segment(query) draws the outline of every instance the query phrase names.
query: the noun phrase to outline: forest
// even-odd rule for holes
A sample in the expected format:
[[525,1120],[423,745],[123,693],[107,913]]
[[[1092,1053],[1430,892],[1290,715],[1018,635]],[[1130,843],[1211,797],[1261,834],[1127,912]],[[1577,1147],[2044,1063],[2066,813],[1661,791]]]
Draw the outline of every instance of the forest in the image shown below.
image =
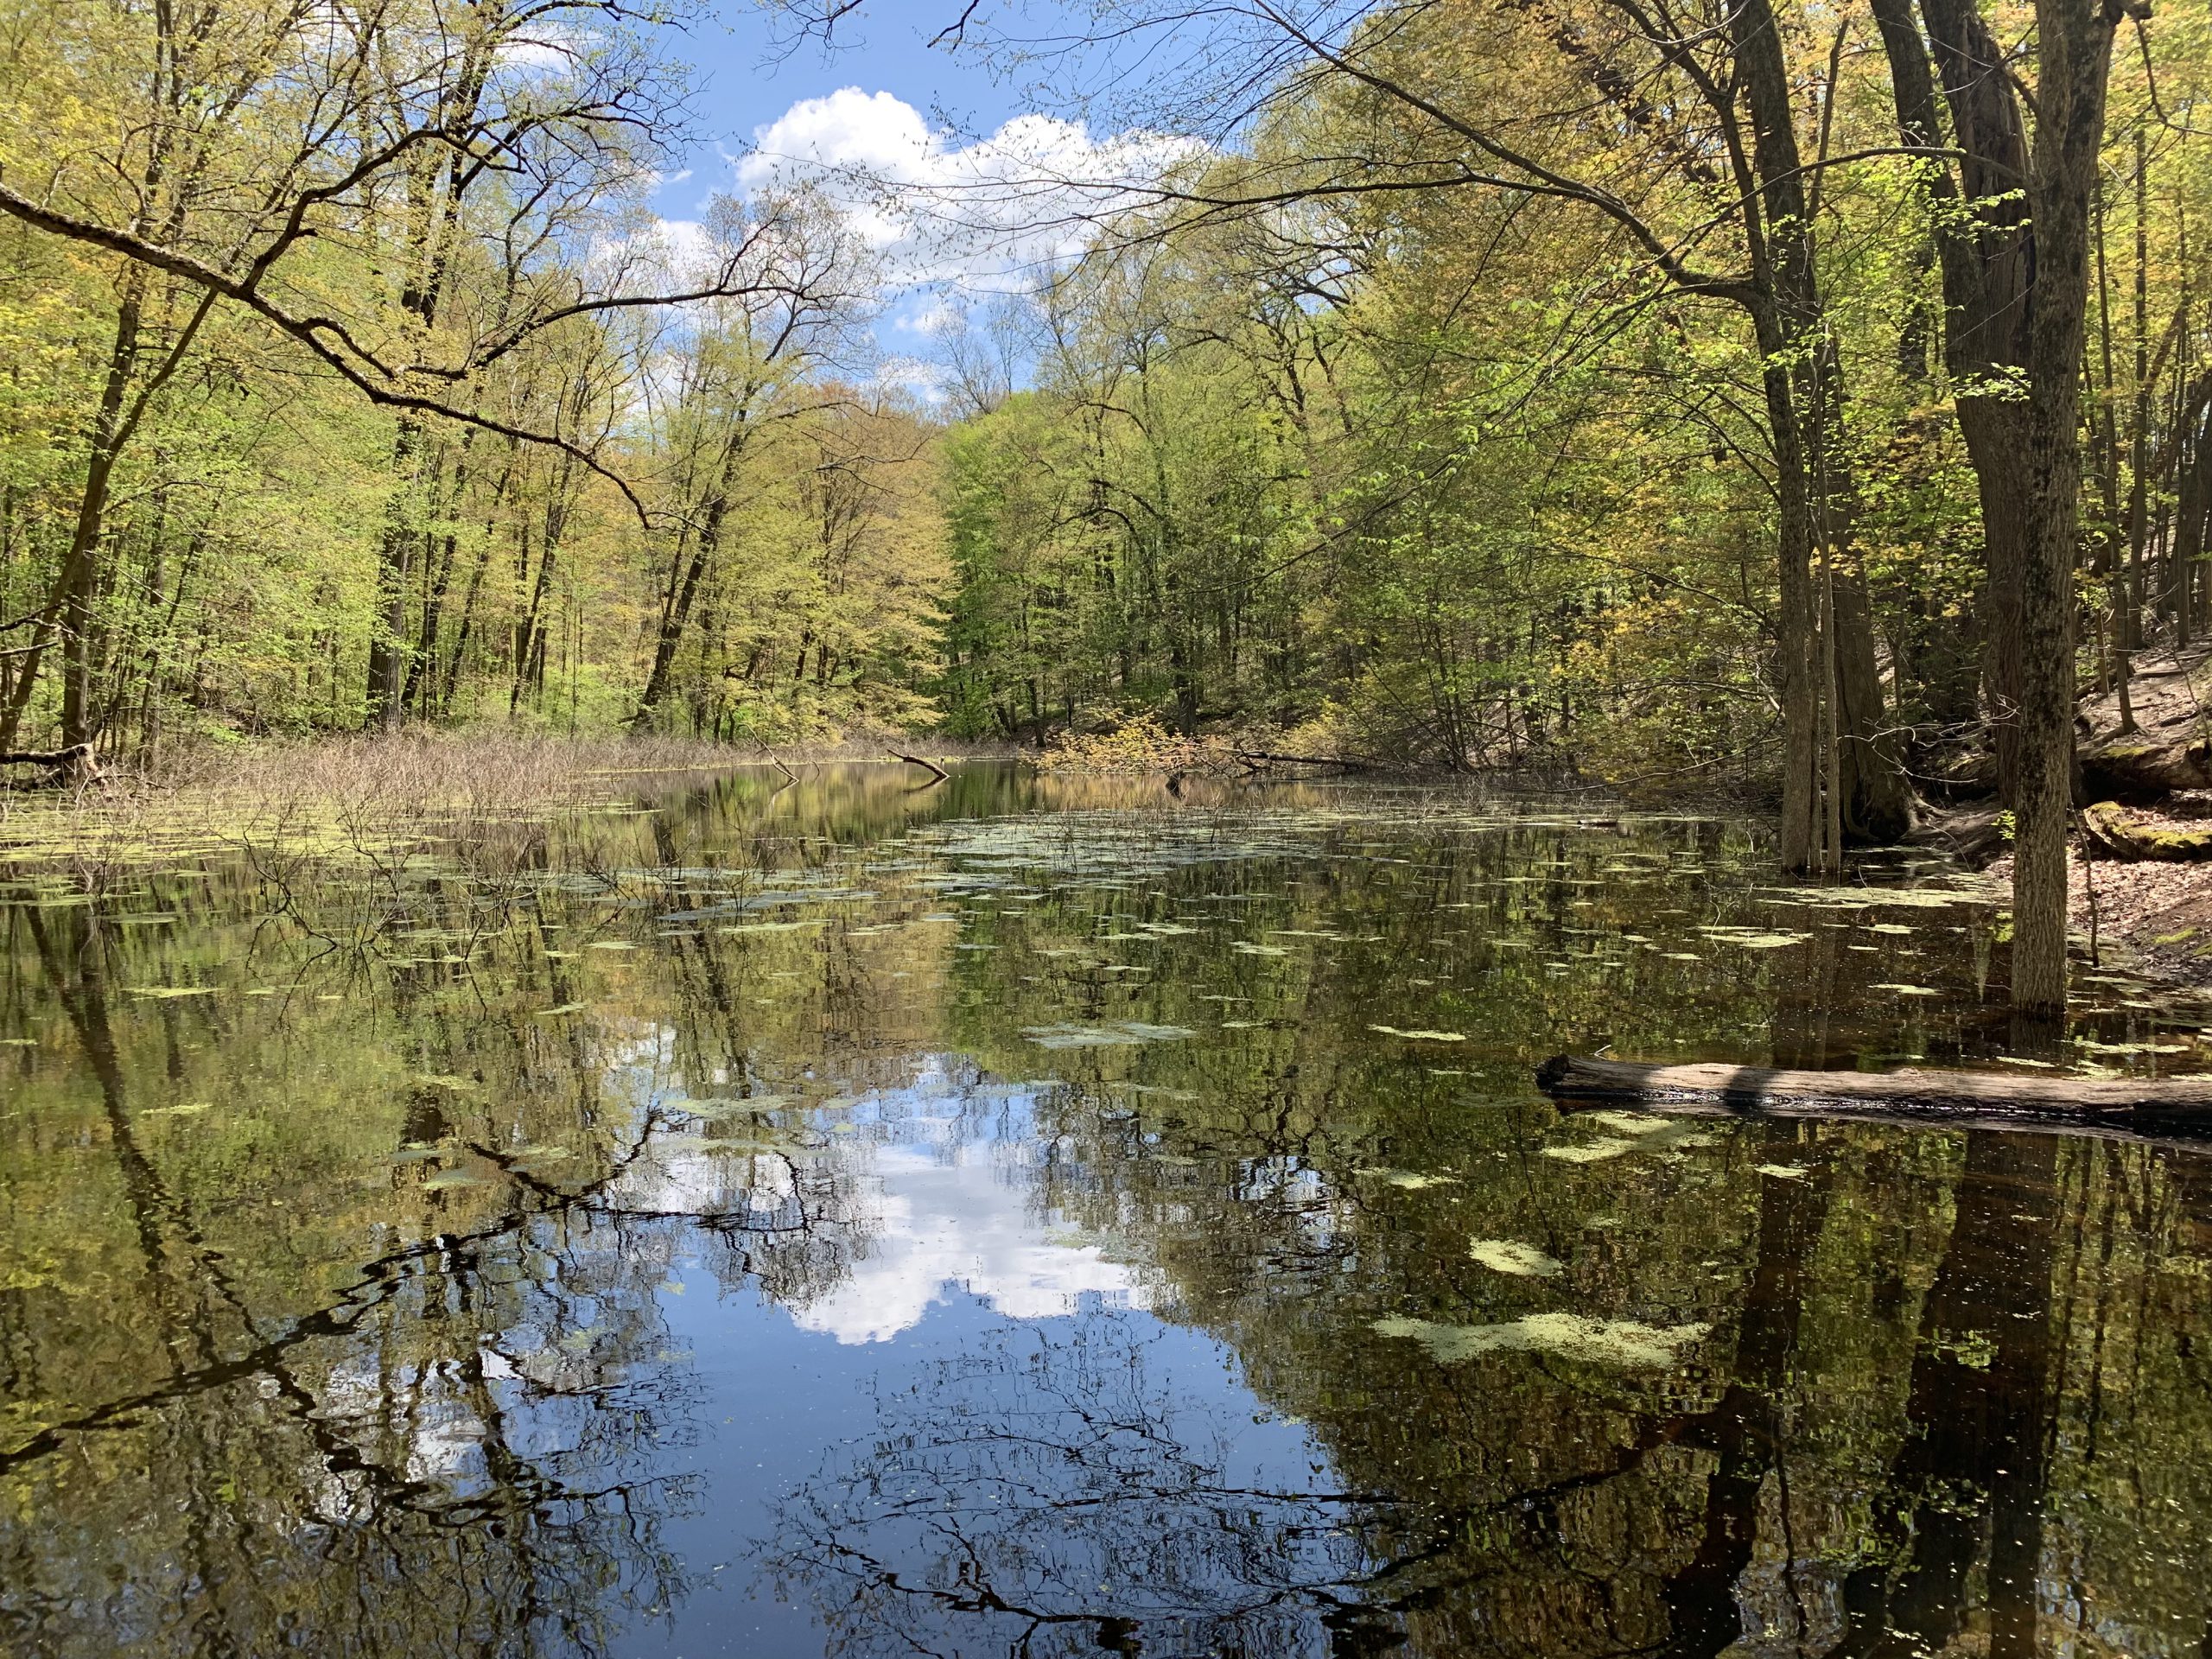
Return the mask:
[[[2077,704],[2177,663],[2212,628],[2212,312],[2192,281],[2212,220],[2203,127],[2212,20],[2137,0],[1109,0],[1064,28],[968,7],[938,39],[1031,74],[1039,106],[1139,132],[1121,177],[1033,175],[950,187],[917,209],[939,239],[988,238],[1025,198],[1062,217],[1076,251],[946,308],[927,385],[887,374],[869,332],[892,278],[854,178],[783,174],[671,227],[645,200],[692,119],[678,16],[603,0],[339,0],[10,7],[0,49],[0,751],[80,750],[146,766],[195,745],[413,726],[686,733],[749,747],[868,728],[1023,744],[1117,728],[1265,734],[1263,747],[1456,772],[1518,768],[1778,807],[1783,861],[1815,872],[1976,793],[2002,803],[2015,856],[2014,996],[2026,1007],[2062,1006]],[[1068,31],[1137,56],[1103,102],[1056,81]],[[848,3],[779,14],[795,43],[849,27]]]
[[2212,1643],[2212,3],[2159,0],[0,0],[0,1652],[74,1659],[658,1659],[1216,1654],[1335,1659],[2209,1659]]

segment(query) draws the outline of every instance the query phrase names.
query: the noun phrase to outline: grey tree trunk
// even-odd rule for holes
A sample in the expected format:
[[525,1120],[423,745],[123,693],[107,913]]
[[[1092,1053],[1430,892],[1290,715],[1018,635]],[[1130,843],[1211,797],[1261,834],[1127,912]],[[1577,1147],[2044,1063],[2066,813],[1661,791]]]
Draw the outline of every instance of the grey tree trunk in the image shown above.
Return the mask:
[[[1975,0],[1921,0],[1951,118],[1961,171],[1929,168],[1947,296],[1947,360],[1960,389],[1960,420],[1979,479],[1987,544],[1988,690],[2002,780],[2016,814],[2012,999],[2016,1013],[2031,1023],[2062,1016],[2065,1007],[2069,821],[2073,795],[2075,575],[2081,474],[2079,388],[2086,330],[2092,212],[2115,29],[2134,0],[2036,0],[2039,72],[2032,151],[2010,72]],[[1873,0],[1891,63],[1900,128],[1911,143],[1938,143],[1932,86],[1909,0]]]
[[[1945,302],[1944,353],[1962,436],[1976,474],[1984,535],[1986,577],[1977,608],[1983,625],[1983,699],[1995,751],[2000,796],[2013,803],[2018,769],[2020,580],[2029,536],[2028,490],[2021,431],[2026,411],[2020,399],[2029,350],[2029,287],[2036,253],[2020,187],[2030,164],[2024,125],[1999,48],[1974,0],[1921,0],[1928,30],[1925,42],[1910,0],[1872,0],[1887,55],[1900,134],[1906,143],[1934,150],[1947,146],[1942,118],[1947,109],[1961,160],[1931,156],[1921,164]],[[1941,71],[1942,105],[1938,104],[1936,70]]]
[[2082,465],[2079,425],[2080,367],[2085,344],[2092,204],[2097,185],[2117,8],[2075,0],[2037,0],[2039,47],[2038,118],[2029,181],[2029,203],[2037,234],[2024,461],[2030,485],[2031,536],[2020,588],[2020,701],[2012,1001],[2017,1014],[2040,1019],[2063,1015],[2065,1007],[2069,829],[2073,792],[2075,570]]

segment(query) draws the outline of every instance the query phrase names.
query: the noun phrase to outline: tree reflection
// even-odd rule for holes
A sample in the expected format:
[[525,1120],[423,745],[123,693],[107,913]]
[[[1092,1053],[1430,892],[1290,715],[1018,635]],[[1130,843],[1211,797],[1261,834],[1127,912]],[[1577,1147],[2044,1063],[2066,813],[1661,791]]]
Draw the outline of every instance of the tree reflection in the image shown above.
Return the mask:
[[[671,1352],[658,1287],[699,1229],[744,1272],[823,1246],[814,1274],[836,1274],[840,1185],[814,1179],[754,1203],[757,1171],[721,1160],[696,1208],[668,1206],[664,1115],[646,1111],[591,1166],[549,1180],[507,1149],[457,1072],[490,1059],[480,1027],[443,1059],[446,1080],[408,1090],[398,1120],[405,1141],[459,1142],[506,1176],[499,1201],[347,1269],[340,1294],[308,1311],[259,1306],[239,1281],[238,1242],[266,1236],[225,1192],[216,1229],[142,1145],[131,1060],[112,1020],[111,938],[83,908],[24,917],[37,962],[95,1084],[124,1228],[102,1259],[119,1273],[103,1294],[111,1365],[86,1367],[83,1289],[34,1278],[0,1292],[11,1401],[35,1408],[34,1428],[1,1448],[0,1627],[26,1653],[266,1653],[307,1640],[318,1654],[606,1654],[636,1609],[671,1605],[687,1580],[659,1539],[696,1495],[667,1465],[696,1414],[696,1387]],[[572,1050],[564,1087],[591,1122],[598,1058]],[[400,1163],[396,1198],[438,1207],[416,1164]],[[528,1077],[527,1052],[497,1066],[497,1075]],[[262,1198],[255,1217],[289,1206]]]
[[[1564,1160],[1580,1135],[1527,1089],[1530,1057],[1563,1044],[1839,1058],[1972,1052],[1983,944],[1915,916],[1871,937],[1807,923],[1802,959],[1713,944],[1708,923],[1759,870],[1726,825],[1391,827],[1300,796],[1312,819],[1219,801],[1167,825],[1119,811],[1011,820],[972,779],[919,800],[849,776],[791,788],[719,782],[659,817],[539,827],[437,863],[220,866],[203,882],[149,877],[135,918],[106,893],[0,910],[0,1647],[32,1653],[611,1654],[693,1583],[671,1539],[719,1499],[687,1452],[742,1409],[675,1350],[666,1280],[703,1272],[876,1381],[875,1423],[785,1499],[752,1564],[820,1614],[832,1651],[1627,1656],[2196,1654],[2212,1618],[2198,1564],[2212,1544],[2212,1159],[2136,1147],[1857,1127],[1732,1125]],[[1445,1363],[1377,1320],[1473,1325],[1552,1315],[1709,1328],[1669,1366],[1501,1351]],[[913,1329],[950,1280],[977,1290],[976,1336],[953,1357]],[[1046,1049],[1032,1035],[1127,1021],[1196,1036]],[[1517,1278],[1469,1254],[1473,1239],[1510,1240],[1561,1264],[1555,1275]],[[1948,986],[1890,1019],[1865,1011],[1873,974]]]
[[1360,1623],[1357,1589],[1367,1564],[1362,1540],[1378,1496],[1274,1483],[1281,1467],[1238,1442],[1251,1428],[1211,1412],[1166,1373],[1155,1332],[1127,1318],[1096,1314],[1000,1332],[879,1401],[878,1427],[863,1450],[836,1458],[782,1506],[763,1564],[779,1580],[804,1586],[818,1605],[839,1655],[910,1654],[1289,1653],[1313,1650],[1332,1626],[1350,1634]]

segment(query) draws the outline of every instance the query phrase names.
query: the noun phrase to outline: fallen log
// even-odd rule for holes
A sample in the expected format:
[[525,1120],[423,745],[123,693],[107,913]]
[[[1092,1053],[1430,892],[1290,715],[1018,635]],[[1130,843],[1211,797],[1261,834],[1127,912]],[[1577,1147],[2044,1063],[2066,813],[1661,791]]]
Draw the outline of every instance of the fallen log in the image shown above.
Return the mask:
[[1567,1110],[1569,1103],[1632,1107],[1658,1113],[1719,1116],[1841,1118],[1920,1126],[2005,1128],[2171,1140],[2212,1138],[2212,1075],[2154,1078],[2091,1078],[1905,1068],[1882,1073],[1783,1070],[1720,1064],[1648,1065],[1559,1055],[1537,1068],[1537,1085]]
[[2193,728],[2171,737],[2140,731],[2082,748],[2080,758],[2085,788],[2095,795],[2145,802],[2154,801],[2175,791],[2212,786],[2212,747]]
[[2173,820],[2152,817],[2107,800],[2083,810],[2080,821],[2083,838],[2101,855],[2122,861],[2193,861],[2212,859],[2212,820]]
[[47,767],[58,775],[74,779],[98,779],[100,774],[93,743],[87,741],[50,751],[16,750],[0,751],[0,765],[30,765]]
[[1300,765],[1333,767],[1344,770],[1372,770],[1374,763],[1349,757],[1290,754],[1254,750],[1238,749],[1233,751],[1238,760],[1255,770],[1266,765]]
[[2091,799],[2115,798],[2133,803],[2154,802],[2176,791],[2212,786],[2212,721],[2208,720],[2208,697],[2198,689],[2207,662],[2207,653],[2198,648],[2183,656],[2153,653],[2138,657],[2128,677],[2128,721],[2122,721],[2117,686],[2090,699],[2082,706],[2076,751],[2082,776]]
[[922,757],[893,749],[887,752],[900,761],[923,767],[933,774],[936,783],[949,780],[950,773],[932,761]]

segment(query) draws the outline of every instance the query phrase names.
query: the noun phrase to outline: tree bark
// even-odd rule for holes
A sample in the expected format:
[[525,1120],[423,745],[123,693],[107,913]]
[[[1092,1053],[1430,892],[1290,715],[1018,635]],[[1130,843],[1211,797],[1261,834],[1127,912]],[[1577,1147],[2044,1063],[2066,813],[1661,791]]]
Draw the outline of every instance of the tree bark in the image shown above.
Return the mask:
[[2002,799],[2013,801],[2018,767],[2019,581],[2029,537],[2028,485],[2020,437],[2024,411],[2019,398],[2028,353],[2029,288],[2035,253],[2022,190],[2029,160],[2025,131],[2002,53],[1973,0],[1923,0],[1929,38],[1923,42],[1911,0],[1872,0],[1886,54],[1900,135],[1907,143],[1935,150],[1945,142],[1936,71],[1961,158],[1955,175],[1948,161],[1930,157],[1919,163],[1942,284],[1946,324],[1942,343],[1961,435],[1975,472],[1984,533],[1985,580],[1976,608],[1983,625],[1983,687]]
[[1825,846],[1821,804],[1820,705],[1819,612],[1812,571],[1816,513],[1804,437],[1807,401],[1799,375],[1819,353],[1817,295],[1807,220],[1804,184],[1779,27],[1767,0],[1744,0],[1729,10],[1734,51],[1745,90],[1753,136],[1761,235],[1754,238],[1753,262],[1763,277],[1760,297],[1751,308],[1774,452],[1778,510],[1778,681],[1783,726],[1783,791],[1780,856],[1786,868],[1805,870],[1826,868],[1839,850]]
[[394,440],[392,469],[399,487],[387,512],[378,545],[376,628],[370,645],[366,674],[365,722],[371,728],[397,729],[404,717],[406,665],[410,658],[407,600],[410,555],[416,531],[409,508],[413,495],[415,460],[423,438],[422,422],[409,416],[401,420]]
[[[2037,0],[2039,77],[2032,152],[2011,73],[1976,0],[1921,0],[1961,158],[1957,176],[1931,162],[1926,169],[1947,298],[1946,362],[1957,385],[1961,426],[1980,482],[1986,543],[1987,687],[2002,791],[2016,813],[2012,1001],[2018,1014],[2036,1022],[2063,1014],[2066,994],[2067,828],[2073,792],[2074,580],[2080,481],[2079,385],[2086,327],[2091,204],[2096,184],[2113,34],[2126,0]],[[1908,0],[1874,0],[1890,64],[1901,133],[1916,144],[1937,143],[1932,84]]]
[[[1732,41],[1751,122],[1759,211],[1751,251],[1762,295],[1751,307],[1774,448],[1778,511],[1780,692],[1784,726],[1782,858],[1793,868],[1840,868],[1840,838],[1887,843],[1912,828],[1912,800],[1885,708],[1870,608],[1851,551],[1855,489],[1842,435],[1843,385],[1839,357],[1826,329],[1808,194],[1780,24],[1768,0],[1741,0],[1730,10]],[[1823,713],[1834,748],[1832,776],[1823,767]],[[1827,580],[1815,582],[1815,552],[1823,553]]]
[[2027,194],[2036,233],[2025,446],[2031,534],[2019,588],[2021,671],[2012,992],[2015,1014],[2044,1020],[2063,1015],[2067,993],[2066,956],[2068,832],[2073,791],[2075,569],[2081,476],[2079,387],[2086,327],[2091,203],[2097,186],[2113,36],[2120,12],[2075,0],[2038,0],[2038,118]]

